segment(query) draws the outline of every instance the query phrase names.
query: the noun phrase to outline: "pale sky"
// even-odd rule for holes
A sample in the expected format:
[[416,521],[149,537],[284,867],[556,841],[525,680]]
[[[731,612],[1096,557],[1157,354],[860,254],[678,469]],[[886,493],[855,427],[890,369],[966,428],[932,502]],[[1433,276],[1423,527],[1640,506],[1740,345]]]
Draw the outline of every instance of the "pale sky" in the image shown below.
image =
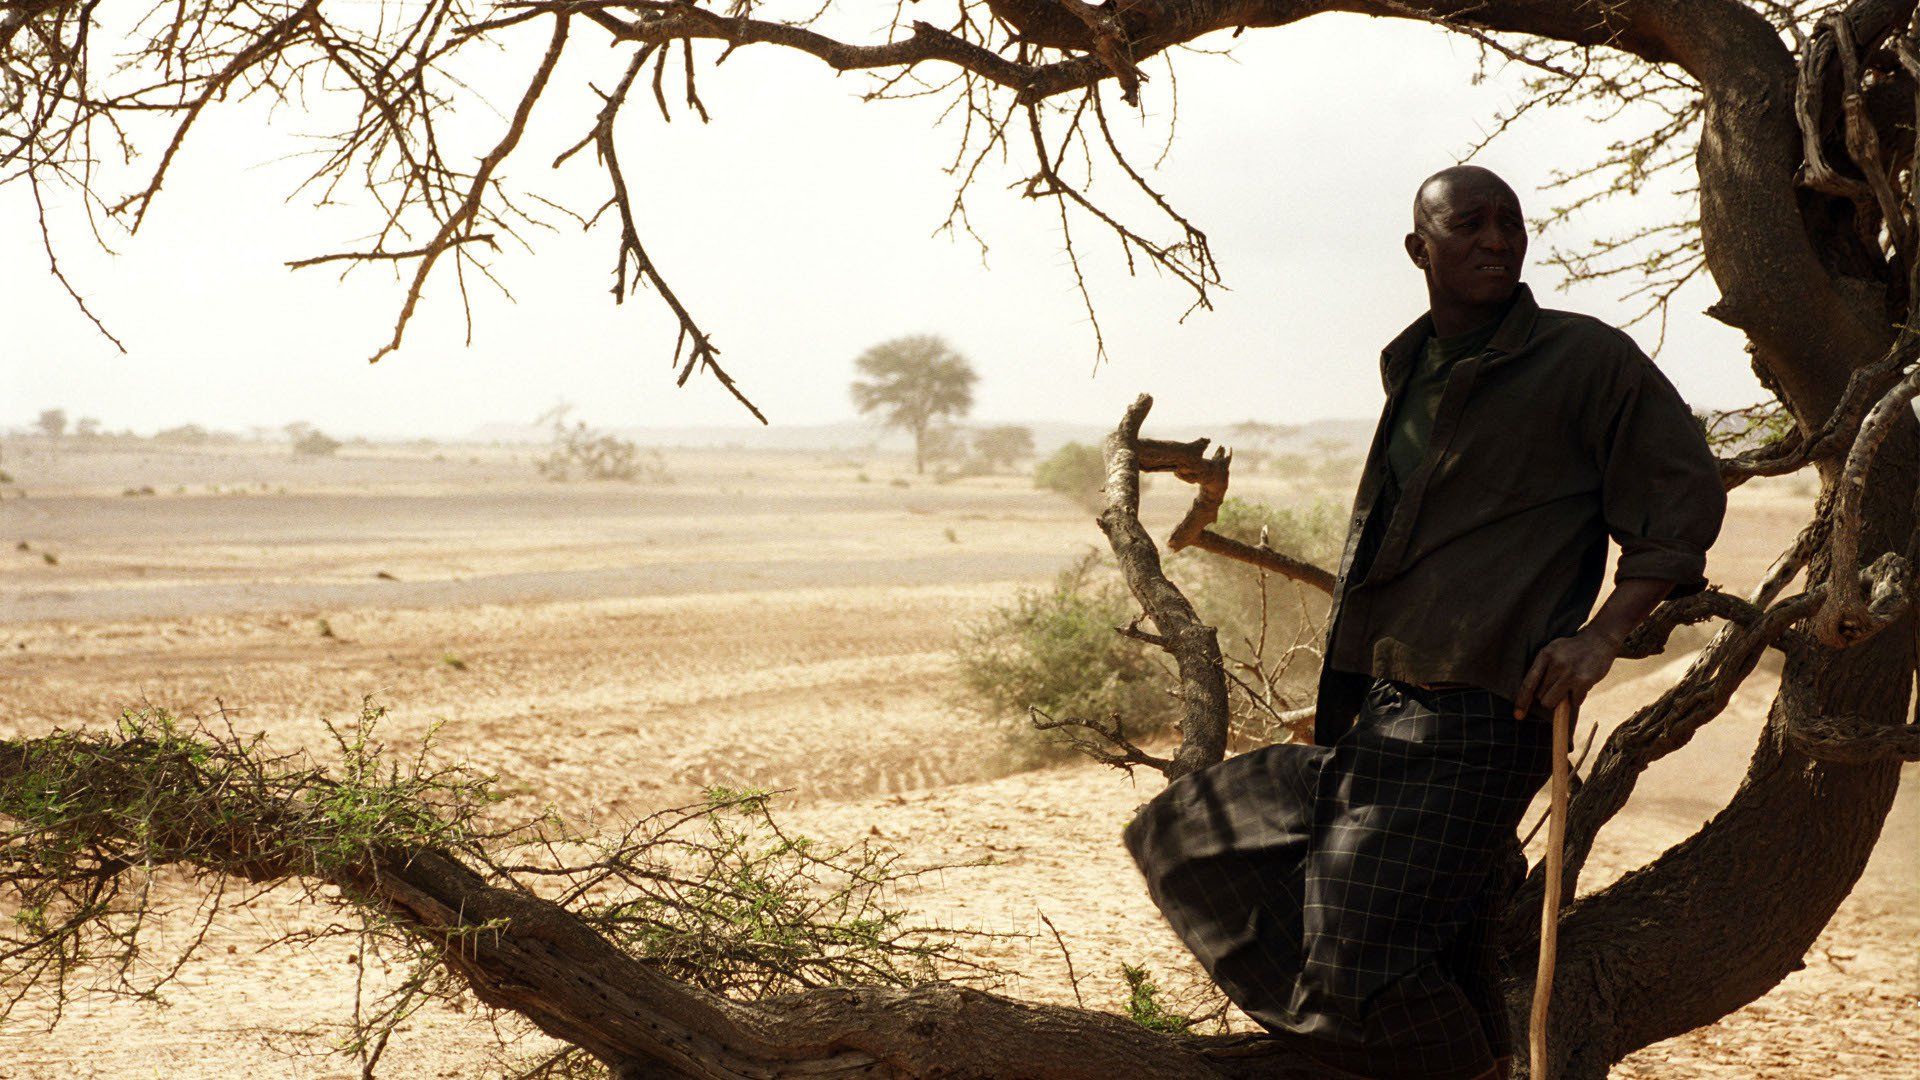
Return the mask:
[[[1138,391],[1153,392],[1162,422],[1299,421],[1378,414],[1378,348],[1425,308],[1421,282],[1400,247],[1417,181],[1460,157],[1521,87],[1516,69],[1474,87],[1475,46],[1426,26],[1330,15],[1294,27],[1245,33],[1228,56],[1178,57],[1179,139],[1152,181],[1210,235],[1230,291],[1179,325],[1190,296],[1170,278],[1127,278],[1117,242],[1084,219],[1076,227],[1112,358],[1097,370],[1083,310],[1059,245],[1056,209],[1006,189],[1028,171],[1023,156],[986,174],[971,196],[976,225],[992,246],[984,267],[972,241],[930,237],[953,195],[945,167],[958,133],[934,126],[936,102],[861,103],[869,79],[768,47],[746,47],[701,80],[713,124],[662,123],[644,100],[630,107],[621,143],[646,245],[720,346],[730,370],[777,426],[849,419],[853,358],[869,345],[906,332],[943,334],[980,372],[974,420],[1052,420],[1109,424]],[[0,427],[26,425],[44,407],[144,432],[188,422],[232,430],[306,420],[333,434],[458,436],[485,422],[525,422],[559,399],[577,403],[576,416],[602,426],[751,425],[751,419],[707,378],[671,385],[672,320],[651,293],[612,305],[608,232],[529,233],[533,254],[510,249],[493,265],[519,302],[476,288],[475,343],[467,348],[449,276],[432,287],[401,351],[370,367],[364,360],[387,336],[403,290],[385,269],[287,271],[283,261],[355,245],[354,212],[283,201],[297,172],[282,159],[315,124],[290,111],[216,110],[202,123],[140,233],[102,255],[75,213],[58,214],[65,266],[130,352],[122,356],[96,334],[47,274],[24,190],[0,189],[0,326]],[[1678,301],[1660,364],[1696,408],[1732,407],[1760,399],[1737,335],[1700,314],[1715,295],[1705,276]],[[1539,186],[1625,133],[1564,109],[1528,122],[1476,159],[1505,175],[1534,213],[1555,200]],[[1604,282],[1565,293],[1539,259],[1551,247],[1673,216],[1679,202],[1663,190],[1583,216],[1574,232],[1535,237],[1526,276],[1544,303],[1622,321],[1636,309]],[[506,173],[511,181],[590,210],[604,183],[588,161],[551,173],[546,163],[582,130],[587,111],[554,93]],[[1146,124],[1111,111],[1144,164],[1154,159],[1170,90],[1163,76],[1142,89]],[[523,50],[500,54],[495,105],[505,110],[528,68]],[[1648,349],[1657,330],[1649,321],[1629,331]]]

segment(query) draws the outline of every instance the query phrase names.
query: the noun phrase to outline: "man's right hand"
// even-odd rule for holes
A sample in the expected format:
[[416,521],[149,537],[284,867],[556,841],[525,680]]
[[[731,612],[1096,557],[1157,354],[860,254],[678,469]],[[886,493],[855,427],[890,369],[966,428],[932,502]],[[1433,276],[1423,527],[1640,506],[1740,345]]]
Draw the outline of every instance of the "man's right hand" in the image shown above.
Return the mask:
[[1588,693],[1607,673],[1618,656],[1622,641],[1591,626],[1578,633],[1549,642],[1537,655],[1515,698],[1515,719],[1524,719],[1536,703],[1552,709],[1567,700],[1577,707]]

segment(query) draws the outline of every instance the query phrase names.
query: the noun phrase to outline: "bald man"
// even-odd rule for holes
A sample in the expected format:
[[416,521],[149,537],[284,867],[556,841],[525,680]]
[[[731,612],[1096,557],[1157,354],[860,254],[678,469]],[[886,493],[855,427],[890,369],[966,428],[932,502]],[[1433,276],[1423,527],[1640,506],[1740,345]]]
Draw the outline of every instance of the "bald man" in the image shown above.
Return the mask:
[[[1577,705],[1610,668],[1629,632],[1663,599],[1698,592],[1726,504],[1715,461],[1688,407],[1625,333],[1584,315],[1541,309],[1520,279],[1528,241],[1519,198],[1490,170],[1460,165],[1421,183],[1404,249],[1425,280],[1430,308],[1380,354],[1386,399],[1355,503],[1328,620],[1313,745],[1263,747],[1171,784],[1131,821],[1124,836],[1158,906],[1224,990],[1244,1011],[1338,1077],[1479,1080],[1507,1075],[1511,1043],[1492,922],[1511,895],[1520,861],[1514,828],[1550,771],[1550,710],[1564,700]],[[1611,538],[1620,548],[1611,593],[1595,612]]]

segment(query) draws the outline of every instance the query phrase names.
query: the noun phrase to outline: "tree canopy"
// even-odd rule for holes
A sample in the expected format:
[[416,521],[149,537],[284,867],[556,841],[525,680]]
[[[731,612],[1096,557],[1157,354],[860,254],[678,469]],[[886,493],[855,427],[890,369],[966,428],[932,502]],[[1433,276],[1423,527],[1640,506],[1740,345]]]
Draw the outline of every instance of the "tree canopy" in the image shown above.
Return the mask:
[[966,360],[941,338],[933,335],[909,335],[877,344],[864,352],[855,363],[860,376],[851,386],[852,399],[861,414],[877,416],[884,425],[910,433],[915,441],[915,469],[922,472],[931,448],[930,437],[937,425],[964,417],[972,408],[972,388],[978,377]]

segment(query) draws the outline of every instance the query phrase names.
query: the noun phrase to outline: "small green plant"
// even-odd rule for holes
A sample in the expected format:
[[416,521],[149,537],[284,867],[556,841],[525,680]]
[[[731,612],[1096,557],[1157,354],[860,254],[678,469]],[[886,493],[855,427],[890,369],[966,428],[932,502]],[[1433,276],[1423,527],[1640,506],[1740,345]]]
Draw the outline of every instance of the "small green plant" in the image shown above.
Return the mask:
[[1145,967],[1123,963],[1120,968],[1128,990],[1126,1009],[1128,1017],[1141,1026],[1153,1031],[1171,1034],[1185,1032],[1197,1022],[1196,1018],[1169,1011],[1162,999],[1161,993]]
[[457,671],[465,671],[468,667],[466,661],[455,654],[447,653],[442,656],[442,664],[451,669]]
[[55,553],[48,551],[42,551],[41,555],[44,563],[48,565],[58,565],[59,559]]
[[944,535],[947,541],[951,543],[959,543],[959,538],[955,529],[948,527],[944,529]]

